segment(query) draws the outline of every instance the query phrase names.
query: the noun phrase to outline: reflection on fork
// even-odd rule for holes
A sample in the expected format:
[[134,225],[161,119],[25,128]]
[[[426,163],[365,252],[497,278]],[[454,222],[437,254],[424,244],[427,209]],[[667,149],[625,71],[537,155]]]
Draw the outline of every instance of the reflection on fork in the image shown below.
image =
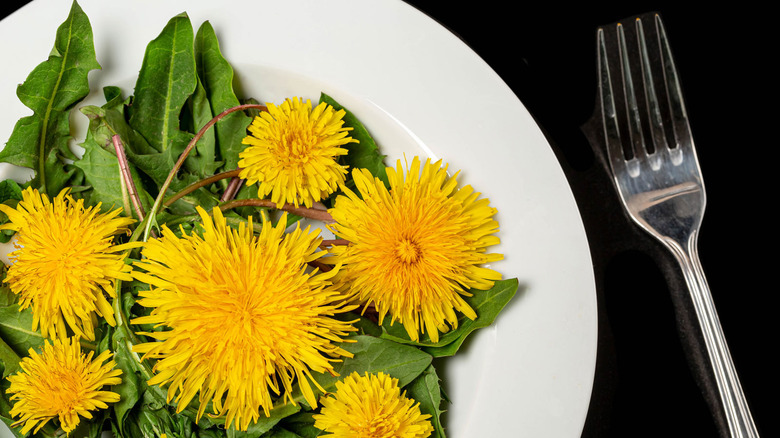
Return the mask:
[[698,318],[730,432],[731,437],[759,437],[734,366],[698,256],[697,240],[706,202],[706,196],[676,70],[661,19],[657,14],[648,14],[631,20],[598,30],[599,89],[601,102],[601,115],[605,144],[614,182],[626,212],[639,226],[663,243],[673,254],[680,265]]

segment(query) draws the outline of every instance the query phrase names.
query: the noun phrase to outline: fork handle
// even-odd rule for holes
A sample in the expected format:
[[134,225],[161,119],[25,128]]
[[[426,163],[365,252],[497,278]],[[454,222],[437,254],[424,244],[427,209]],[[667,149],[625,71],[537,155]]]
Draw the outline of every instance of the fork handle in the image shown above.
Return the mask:
[[665,241],[680,264],[698,319],[716,381],[718,390],[726,417],[731,436],[735,438],[758,438],[759,436],[734,365],[714,304],[711,293],[698,256],[697,241],[698,234],[693,233],[684,245],[670,240]]

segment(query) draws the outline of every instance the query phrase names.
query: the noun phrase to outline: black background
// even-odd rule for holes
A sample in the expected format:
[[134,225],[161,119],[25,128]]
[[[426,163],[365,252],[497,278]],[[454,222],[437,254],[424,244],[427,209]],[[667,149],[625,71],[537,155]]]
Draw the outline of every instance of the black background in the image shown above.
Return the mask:
[[[723,419],[712,414],[713,386],[703,366],[703,359],[695,341],[697,335],[681,278],[670,257],[655,242],[626,223],[601,162],[596,159],[580,127],[591,118],[596,100],[596,28],[645,12],[659,12],[665,24],[678,67],[709,200],[700,236],[700,255],[729,344],[760,433],[765,437],[780,436],[776,415],[777,369],[774,352],[778,336],[773,275],[777,240],[773,205],[775,155],[776,72],[773,61],[777,38],[769,39],[769,25],[761,12],[744,7],[693,9],[682,2],[622,2],[621,6],[598,6],[595,2],[568,8],[555,1],[544,5],[523,3],[515,12],[492,1],[453,6],[451,2],[410,1],[458,35],[490,65],[513,90],[546,133],[567,174],[585,222],[594,262],[599,302],[599,352],[592,401],[583,437],[671,436],[700,437],[719,436]],[[511,430],[511,418],[507,418],[507,431]]]
[[[682,2],[622,2],[619,6],[587,5],[566,8],[558,2],[468,2],[456,7],[453,2],[412,0],[408,2],[441,23],[477,52],[509,85],[544,130],[569,179],[583,217],[591,247],[599,301],[599,348],[593,396],[583,437],[663,436],[668,437],[717,437],[723,423],[701,352],[681,278],[670,258],[655,242],[626,223],[601,162],[596,159],[580,128],[592,115],[596,97],[595,28],[647,11],[659,11],[665,23],[679,71],[709,200],[700,238],[700,254],[729,345],[762,437],[780,436],[776,414],[778,329],[775,304],[777,262],[775,157],[777,145],[776,122],[777,36],[769,37],[772,17],[765,11],[742,4],[728,8],[689,8]],[[507,417],[507,436],[522,428]],[[3,16],[18,6],[5,3]],[[17,44],[21,41],[4,41],[0,44]]]

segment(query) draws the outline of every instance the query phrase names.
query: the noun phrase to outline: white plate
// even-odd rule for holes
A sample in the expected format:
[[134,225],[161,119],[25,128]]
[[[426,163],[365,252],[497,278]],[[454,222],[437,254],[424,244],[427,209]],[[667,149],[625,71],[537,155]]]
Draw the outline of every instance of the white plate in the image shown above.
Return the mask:
[[[507,277],[518,277],[522,288],[493,326],[480,330],[457,356],[444,361],[445,388],[452,401],[445,418],[449,438],[499,436],[580,437],[588,406],[595,367],[597,325],[594,277],[583,226],[573,197],[550,146],[520,101],[487,64],[451,33],[415,9],[399,0],[277,1],[136,0],[128,1],[80,0],[80,4],[92,21],[97,57],[103,68],[90,74],[94,102],[99,103],[102,86],[119,84],[130,95],[147,43],[156,37],[170,18],[186,10],[195,28],[208,19],[216,30],[225,57],[234,65],[244,95],[273,103],[294,95],[316,99],[322,90],[352,110],[371,131],[391,162],[404,155],[426,155],[445,159],[453,169],[462,169],[460,181],[482,192],[498,210],[502,242],[498,250],[507,257],[493,266]],[[0,81],[0,141],[7,141],[17,119],[30,113],[15,97],[15,88],[37,64],[45,59],[53,44],[56,27],[66,18],[71,4],[60,0],[35,0],[0,24],[1,58],[5,60]],[[84,117],[74,114],[74,136],[83,138]],[[0,177],[8,177],[9,168],[0,168]]]

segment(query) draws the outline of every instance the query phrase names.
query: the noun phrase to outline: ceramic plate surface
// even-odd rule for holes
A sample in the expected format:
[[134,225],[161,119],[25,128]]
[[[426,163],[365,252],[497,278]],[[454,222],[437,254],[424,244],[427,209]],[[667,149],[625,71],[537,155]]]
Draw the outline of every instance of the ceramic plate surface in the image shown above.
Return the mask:
[[[121,1],[81,0],[80,4],[92,23],[98,61],[103,68],[89,73],[92,93],[85,103],[101,104],[103,86],[119,85],[130,95],[147,45],[173,16],[186,11],[196,29],[207,19],[214,26],[225,58],[235,67],[238,95],[276,103],[295,95],[316,101],[323,91],[354,112],[369,129],[388,158],[387,163],[415,155],[444,159],[452,170],[461,169],[459,183],[472,185],[498,209],[501,244],[495,251],[505,254],[505,259],[492,265],[507,278],[518,277],[520,291],[492,326],[476,332],[457,356],[440,361],[446,392],[452,401],[444,418],[449,438],[501,436],[579,437],[586,417],[595,366],[597,331],[595,283],[584,228],[566,180],[547,141],[520,101],[490,67],[454,35],[409,5],[397,0],[266,1],[144,0]],[[59,0],[36,0],[0,22],[0,59],[5,60],[0,73],[0,139],[5,144],[17,120],[31,113],[15,96],[16,87],[51,51],[57,26],[67,18],[71,2]],[[76,112],[71,117],[75,143],[82,141],[87,118]],[[25,173],[2,164],[0,178],[24,178]]]

